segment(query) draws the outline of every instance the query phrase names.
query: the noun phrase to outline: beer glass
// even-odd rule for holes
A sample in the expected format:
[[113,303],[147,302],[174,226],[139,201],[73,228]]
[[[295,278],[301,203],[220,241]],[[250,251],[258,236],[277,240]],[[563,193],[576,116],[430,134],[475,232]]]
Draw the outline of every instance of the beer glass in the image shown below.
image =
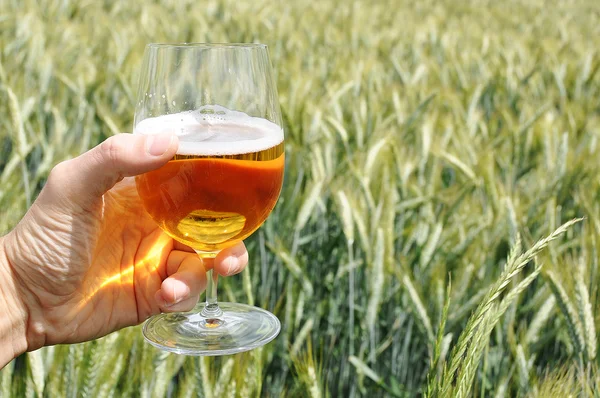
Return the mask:
[[[146,47],[139,85],[133,133],[149,135],[170,132],[177,134],[180,142],[177,154],[164,167],[136,177],[137,190],[145,209],[163,230],[174,239],[193,248],[202,259],[214,258],[219,251],[248,237],[264,222],[275,205],[281,189],[284,171],[284,138],[277,92],[266,46],[261,44],[151,44]],[[207,270],[206,300],[190,312],[163,314],[152,317],[144,324],[143,333],[147,341],[163,350],[190,355],[225,355],[249,350],[264,345],[276,337],[280,329],[279,320],[268,311],[248,305],[235,303],[217,303],[217,274]]]

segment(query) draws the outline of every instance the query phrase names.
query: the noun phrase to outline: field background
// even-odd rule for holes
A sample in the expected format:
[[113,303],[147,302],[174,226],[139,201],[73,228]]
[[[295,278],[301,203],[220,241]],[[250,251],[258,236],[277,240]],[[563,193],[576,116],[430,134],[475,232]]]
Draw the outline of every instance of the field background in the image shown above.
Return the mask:
[[[199,359],[164,354],[143,343],[139,327],[127,329],[90,343],[47,348],[20,357],[0,372],[0,396],[135,397],[358,396],[600,396],[597,343],[599,320],[600,158],[600,5],[595,1],[492,1],[180,0],[174,1],[0,0],[0,234],[15,225],[35,198],[53,164],[83,152],[114,133],[131,131],[137,81],[144,45],[149,42],[261,42],[269,45],[286,122],[286,181],[280,202],[265,226],[248,241],[251,265],[243,275],[220,281],[220,299],[254,303],[272,311],[282,320],[282,333],[271,345],[249,353],[215,359]],[[576,216],[587,219],[550,237],[555,241],[536,243]]]

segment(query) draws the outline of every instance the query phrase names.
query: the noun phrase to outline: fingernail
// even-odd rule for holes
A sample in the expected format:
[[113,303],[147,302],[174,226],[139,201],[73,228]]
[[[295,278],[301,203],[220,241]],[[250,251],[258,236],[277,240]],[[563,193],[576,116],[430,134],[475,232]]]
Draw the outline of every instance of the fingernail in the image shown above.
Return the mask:
[[173,135],[169,133],[163,133],[155,135],[149,135],[146,139],[146,145],[147,151],[150,155],[155,156],[160,156],[164,154],[169,148],[171,144],[173,139]]
[[190,294],[190,290],[188,286],[182,284],[178,289],[176,285],[173,288],[173,299],[172,303],[169,304],[171,305],[175,305],[188,298]]
[[227,275],[231,275],[235,274],[240,271],[240,266],[239,261],[236,260],[238,259],[232,259],[228,260],[230,261]]

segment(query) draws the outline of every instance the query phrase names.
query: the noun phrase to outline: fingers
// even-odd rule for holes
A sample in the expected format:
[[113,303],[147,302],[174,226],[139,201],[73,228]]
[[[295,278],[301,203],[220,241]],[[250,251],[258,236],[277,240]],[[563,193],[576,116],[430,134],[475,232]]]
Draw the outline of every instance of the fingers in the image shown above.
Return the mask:
[[180,250],[182,251],[195,253],[194,249],[189,246],[177,241],[174,241],[174,249],[176,250]]
[[170,134],[148,135],[120,134],[109,138],[99,145],[76,158],[61,163],[52,170],[47,185],[54,193],[78,202],[83,205],[96,201],[124,177],[136,175],[159,168],[172,158],[178,147],[178,140],[176,136]]
[[179,251],[172,251],[167,260],[167,274],[171,275],[162,282],[161,287],[155,294],[156,301],[160,308],[164,312],[171,312],[188,311],[192,309],[197,302],[201,292],[205,289],[206,283],[206,273],[202,262],[196,253],[190,253]]
[[235,245],[221,251],[214,260],[214,268],[219,275],[226,276],[234,275],[242,271],[246,266],[248,262],[248,254],[245,246],[243,242],[240,242]]
[[169,304],[162,298],[161,291],[157,291],[155,297],[156,301],[160,308],[161,312],[165,313],[174,312],[187,312],[192,310],[197,304],[199,299],[199,295],[189,297],[180,302],[173,304]]
[[167,278],[162,282],[161,287],[155,294],[155,299],[162,312],[178,312],[191,310],[197,303],[200,295],[206,287],[206,270],[214,267],[218,274],[228,276],[241,272],[248,263],[248,255],[243,241],[235,245],[220,252],[215,259],[206,259],[202,261],[196,253],[182,250],[173,250],[167,259],[166,268]]

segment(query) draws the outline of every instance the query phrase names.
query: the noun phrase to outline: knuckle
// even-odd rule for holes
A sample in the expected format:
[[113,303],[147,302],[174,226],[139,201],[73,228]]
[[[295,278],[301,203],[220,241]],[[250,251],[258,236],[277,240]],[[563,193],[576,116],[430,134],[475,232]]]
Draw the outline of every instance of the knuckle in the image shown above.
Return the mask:
[[68,168],[68,162],[70,161],[62,161],[55,165],[50,171],[49,175],[48,180],[55,180],[60,177],[61,177]]
[[104,161],[109,163],[114,164],[118,161],[121,149],[117,139],[114,136],[109,138],[100,144],[99,149],[100,154]]
[[66,160],[68,161],[63,161],[55,165],[49,172],[47,181],[44,188],[52,190],[59,188],[62,184],[62,183],[66,178],[68,174],[71,167],[70,164],[71,160]]

